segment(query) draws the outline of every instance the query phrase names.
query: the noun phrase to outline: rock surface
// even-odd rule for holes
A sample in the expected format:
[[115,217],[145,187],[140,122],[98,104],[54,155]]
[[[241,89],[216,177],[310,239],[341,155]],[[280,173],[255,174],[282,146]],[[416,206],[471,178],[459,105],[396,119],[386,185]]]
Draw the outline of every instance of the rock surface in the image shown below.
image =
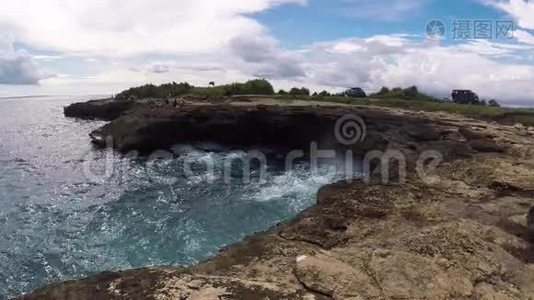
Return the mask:
[[[299,149],[310,149],[310,142],[316,142],[321,149],[347,148],[336,134],[345,125],[348,135],[361,133],[362,140],[348,146],[358,154],[364,154],[371,150],[385,150],[390,145],[397,150],[413,154],[426,150],[424,147],[436,149],[449,158],[460,156],[471,156],[477,149],[483,152],[503,152],[502,148],[490,137],[481,136],[475,139],[466,139],[460,134],[454,124],[439,123],[434,120],[413,114],[399,114],[394,110],[363,107],[307,106],[274,105],[234,104],[200,104],[184,105],[177,108],[168,106],[160,107],[144,103],[138,105],[132,110],[90,134],[96,145],[104,147],[109,143],[116,149],[122,152],[133,150],[148,152],[168,148],[177,143],[201,141],[209,141],[237,147],[268,147],[288,150]],[[360,116],[365,125],[352,123],[353,116]],[[347,124],[336,124],[344,117],[348,118]]]
[[531,240],[534,240],[534,207],[533,205],[529,211],[527,218],[527,227],[529,231]]
[[[162,129],[161,138],[184,138],[194,122],[200,125],[200,137],[207,138],[211,127],[219,134],[225,115],[228,121],[225,130],[246,124],[239,120],[249,112],[255,117],[247,119],[250,128],[258,128],[261,136],[271,129],[256,127],[271,124],[278,130],[298,130],[301,137],[292,146],[307,142],[315,134],[329,131],[338,116],[355,112],[366,120],[368,133],[365,141],[351,147],[364,153],[372,149],[401,151],[412,166],[404,184],[384,183],[376,171],[369,182],[357,180],[324,186],[317,195],[317,204],[290,221],[223,250],[215,257],[190,268],[153,268],[101,274],[86,279],[54,284],[37,290],[22,299],[534,299],[534,254],[527,227],[532,224],[534,197],[534,138],[523,136],[520,129],[439,113],[417,113],[390,109],[349,107],[325,108],[228,106],[187,107],[175,112],[158,113],[142,109],[119,118],[99,132],[113,135],[117,149],[127,150],[146,143],[159,147],[164,144],[147,136]],[[427,149],[441,152],[444,161],[433,169],[425,165],[417,167],[417,157]],[[276,138],[265,137],[266,141],[278,146],[294,133],[286,133]],[[257,137],[242,137],[248,143],[262,141]],[[232,142],[232,137],[223,135],[218,141]],[[325,145],[332,142],[327,136],[321,141]],[[306,136],[305,125],[312,132]]]
[[116,101],[112,99],[106,99],[102,100],[96,100],[85,102],[79,103],[75,103],[64,108],[64,112],[65,116],[86,119],[92,119],[113,120],[117,118],[130,109],[132,109],[135,105],[133,101]]

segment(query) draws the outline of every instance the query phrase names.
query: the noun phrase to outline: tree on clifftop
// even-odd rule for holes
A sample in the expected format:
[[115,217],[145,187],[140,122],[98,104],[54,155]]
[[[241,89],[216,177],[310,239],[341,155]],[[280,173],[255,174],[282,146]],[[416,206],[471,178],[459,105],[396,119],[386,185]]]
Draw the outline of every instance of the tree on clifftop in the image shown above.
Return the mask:
[[293,87],[289,92],[290,95],[295,96],[309,96],[310,94],[310,90],[304,87],[300,88]]
[[235,95],[245,95],[249,94],[266,95],[274,95],[274,89],[270,82],[264,79],[254,79],[256,80],[251,80],[244,83],[233,83],[226,86],[226,96]]
[[500,104],[495,100],[493,99],[489,101],[488,104],[489,106],[494,107],[500,107]]
[[157,86],[152,84],[131,88],[120,93],[114,99],[121,100],[137,99],[152,98],[158,98],[175,97],[183,95],[188,93],[194,88],[186,82],[180,83],[173,82]]
[[413,100],[411,99],[416,99],[419,93],[418,88],[415,86],[411,86],[411,87],[404,89],[403,92],[405,98],[408,99]]
[[379,95],[386,95],[390,93],[390,92],[389,88],[385,87],[382,87],[380,91],[376,94]]

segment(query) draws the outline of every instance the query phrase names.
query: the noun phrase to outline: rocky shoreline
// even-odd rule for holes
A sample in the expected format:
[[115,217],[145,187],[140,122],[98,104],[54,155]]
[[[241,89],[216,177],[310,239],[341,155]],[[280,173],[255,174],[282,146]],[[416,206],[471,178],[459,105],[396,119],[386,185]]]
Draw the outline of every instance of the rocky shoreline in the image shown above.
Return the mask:
[[[21,297],[25,299],[534,299],[534,249],[531,243],[533,220],[531,207],[534,203],[534,135],[524,128],[494,124],[450,114],[415,112],[374,107],[251,103],[185,104],[175,107],[156,106],[152,103],[130,104],[108,110],[105,105],[95,110],[92,105],[64,110],[68,116],[104,118],[113,121],[91,134],[94,143],[102,147],[111,135],[111,145],[119,151],[139,150],[145,152],[167,147],[178,142],[209,140],[240,147],[260,145],[292,149],[306,147],[314,140],[319,146],[349,149],[360,156],[374,150],[402,152],[409,170],[405,184],[396,184],[399,178],[391,178],[391,183],[384,183],[378,171],[371,173],[371,183],[358,180],[325,186],[317,194],[317,204],[303,212],[295,219],[221,250],[217,256],[190,268],[159,267],[99,274],[85,279],[53,284]],[[350,146],[341,145],[333,136],[336,120],[347,114],[356,114],[365,120],[367,134],[365,140]],[[443,158],[442,163],[420,176],[417,162],[420,155],[429,150],[440,152]],[[388,170],[399,166],[393,163]]]

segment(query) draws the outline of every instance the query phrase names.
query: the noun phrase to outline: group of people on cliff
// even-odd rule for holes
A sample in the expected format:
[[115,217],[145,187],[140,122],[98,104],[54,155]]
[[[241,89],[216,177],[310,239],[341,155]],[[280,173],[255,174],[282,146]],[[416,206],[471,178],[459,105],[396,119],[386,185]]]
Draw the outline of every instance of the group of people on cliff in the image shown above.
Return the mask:
[[163,100],[150,100],[149,103],[151,108],[156,108],[171,107],[176,108],[181,106],[185,104],[185,100],[176,98],[172,99],[168,97]]

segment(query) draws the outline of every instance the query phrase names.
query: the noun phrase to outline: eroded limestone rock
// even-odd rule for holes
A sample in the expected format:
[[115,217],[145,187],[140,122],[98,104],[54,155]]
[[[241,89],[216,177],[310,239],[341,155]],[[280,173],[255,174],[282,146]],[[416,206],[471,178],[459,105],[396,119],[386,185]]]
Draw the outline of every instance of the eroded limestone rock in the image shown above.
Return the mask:
[[[418,154],[427,150],[441,151],[445,160],[431,172],[433,180],[419,176],[410,167],[405,184],[383,183],[379,174],[374,173],[369,184],[362,180],[325,186],[319,191],[316,204],[292,220],[223,250],[215,257],[190,268],[154,268],[102,274],[85,279],[51,285],[27,295],[25,299],[519,299],[534,299],[534,252],[524,228],[534,229],[534,162],[530,158],[534,151],[534,138],[524,136],[513,127],[487,123],[442,113],[418,113],[399,110],[374,108],[349,110],[365,116],[370,134],[378,150],[397,149],[406,155],[409,166],[415,164]],[[151,123],[144,123],[151,113],[139,112],[120,118],[102,130],[117,137],[116,146],[127,145],[126,149],[148,141],[157,130],[163,130],[161,137],[184,137],[173,131],[165,132],[171,124],[177,125],[176,116],[185,117],[180,122],[192,128],[196,117],[206,116],[199,132],[207,135],[211,126],[244,124],[234,118],[246,118],[246,111],[256,112],[248,122],[260,121],[287,130],[296,119],[308,126],[310,120],[320,120],[310,132],[327,132],[324,127],[346,112],[347,108],[304,108],[242,107],[235,111],[229,105],[209,108],[209,113],[197,114],[198,107],[172,113],[157,114]],[[291,136],[287,134],[267,141],[276,144]],[[413,123],[432,128],[412,132]],[[360,144],[365,152],[373,148],[373,142]],[[310,136],[301,136],[297,143],[306,142]]]
[[527,228],[529,232],[530,236],[530,238],[534,240],[534,206],[532,206],[529,211],[528,215],[527,216]]

